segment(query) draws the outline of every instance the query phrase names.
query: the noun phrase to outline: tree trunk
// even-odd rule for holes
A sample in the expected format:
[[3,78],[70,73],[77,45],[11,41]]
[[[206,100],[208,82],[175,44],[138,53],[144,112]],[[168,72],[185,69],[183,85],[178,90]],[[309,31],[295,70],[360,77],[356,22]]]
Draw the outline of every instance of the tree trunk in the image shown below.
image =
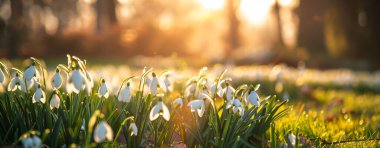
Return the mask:
[[116,12],[115,14],[116,6],[116,1],[114,0],[97,0],[96,7],[97,11],[97,31],[100,32],[104,32],[108,30],[111,26],[117,23]]
[[239,41],[240,43],[239,36],[239,21],[236,15],[237,9],[240,3],[234,0],[227,0],[226,6],[227,12],[228,27],[227,40],[227,44],[226,55],[225,53],[227,60],[229,55],[230,56],[233,50],[237,49],[239,46]]
[[22,42],[22,37],[26,35],[23,32],[24,28],[23,19],[23,7],[22,0],[11,0],[11,18],[9,24],[9,37],[8,44],[9,42],[8,48],[9,52],[8,55],[10,58],[14,58],[18,56],[18,54],[17,50],[19,50],[21,42]]

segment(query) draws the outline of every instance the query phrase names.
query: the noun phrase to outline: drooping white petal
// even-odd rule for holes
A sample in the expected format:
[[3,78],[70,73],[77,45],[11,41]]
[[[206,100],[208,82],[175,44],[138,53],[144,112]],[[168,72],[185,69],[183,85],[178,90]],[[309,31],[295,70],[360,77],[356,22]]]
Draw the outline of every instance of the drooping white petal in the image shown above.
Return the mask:
[[72,71],[69,77],[69,80],[67,85],[68,89],[67,87],[68,92],[71,92],[78,93],[85,88],[85,79],[83,73],[78,69]]
[[197,83],[193,82],[187,86],[185,90],[184,96],[187,98],[193,93],[196,91],[196,84]]
[[248,96],[245,97],[245,101],[247,102],[247,105],[250,104],[257,107],[260,106],[260,99],[258,95],[255,91],[251,91],[248,95]]
[[173,104],[179,105],[181,109],[183,105],[183,101],[182,98],[177,98],[177,99],[173,101]]
[[50,101],[50,107],[51,109],[56,108],[58,109],[60,105],[60,98],[59,97],[55,92],[52,96],[52,97]]
[[160,102],[163,110],[162,115],[165,120],[169,121],[170,117],[170,113],[168,108],[161,100]]
[[131,136],[137,136],[138,134],[138,129],[135,123],[131,123],[129,127],[129,129],[131,132]]
[[216,95],[220,97],[223,96],[223,90],[221,86],[219,84],[218,87],[216,83],[215,83],[211,86],[210,90],[211,92],[211,96],[214,96],[215,94],[215,90],[217,89]]
[[165,120],[169,121],[170,117],[170,113],[166,105],[161,101],[159,101],[152,109],[150,113],[150,116],[149,117],[151,121],[156,120],[161,114]]
[[61,76],[59,72],[56,72],[52,78],[51,81],[51,85],[53,89],[59,89],[62,85],[62,81],[63,81]]
[[16,86],[17,80],[15,80],[19,77],[15,76],[17,77],[11,79],[10,83],[8,85],[8,91],[15,91],[16,90]]
[[129,102],[131,98],[132,94],[131,91],[130,86],[125,86],[121,91],[118,97],[118,100],[122,102]]
[[33,65],[30,66],[24,71],[23,76],[27,81],[29,81],[34,77],[39,78],[39,73],[35,66]]
[[158,90],[159,82],[158,78],[155,76],[152,78],[152,80],[149,86],[150,90],[151,95],[152,94],[156,94],[157,90]]
[[200,118],[201,117],[202,117],[205,111],[205,104],[204,103],[200,106],[202,107],[198,109],[197,112]]
[[162,109],[162,106],[158,104],[156,104],[151,110],[150,115],[149,113],[149,118],[151,121],[155,120],[159,117],[159,113]]
[[98,93],[98,97],[100,98],[105,97],[103,98],[108,98],[109,94],[109,92],[107,86],[104,81],[103,79],[103,81],[99,88]]
[[288,138],[291,144],[294,146],[296,142],[296,136],[292,133],[291,132],[288,136]]
[[232,86],[228,85],[225,89],[224,87],[224,92],[226,96],[227,101],[228,100],[231,100],[233,97],[233,93],[234,95],[235,90]]
[[87,78],[85,78],[85,89],[87,94],[90,95],[93,87],[94,86],[94,82],[92,77],[87,71]]
[[204,100],[193,100],[191,101],[186,105],[190,107],[191,111],[192,112],[198,111],[197,112],[200,118],[201,117],[202,117],[205,111],[205,105]]
[[33,142],[32,138],[28,137],[24,138],[21,140],[21,141],[23,145],[24,148],[32,148],[33,146]]
[[103,121],[101,121],[96,127],[94,131],[94,138],[95,142],[99,143],[104,141],[106,140],[111,141],[113,138],[113,132],[111,127],[109,126],[107,122]]
[[46,96],[43,90],[39,87],[35,92],[32,98],[32,102],[34,103],[39,102],[45,103],[46,101]]
[[163,82],[164,84],[164,88],[167,89],[165,90],[170,92],[173,91],[173,85],[167,76],[166,78],[164,78]]
[[38,136],[34,135],[32,138],[33,144],[33,148],[40,148],[42,144],[42,142],[40,138]]
[[226,105],[226,109],[228,109],[232,107],[234,103],[234,102],[235,101],[231,100],[229,101],[228,101]]
[[2,69],[0,67],[0,84],[4,84],[5,80],[6,82],[6,77]]
[[34,87],[32,86],[36,86],[37,87],[39,83],[38,83],[37,79],[33,77],[32,79],[28,80],[26,80],[26,85],[28,90],[30,90]]

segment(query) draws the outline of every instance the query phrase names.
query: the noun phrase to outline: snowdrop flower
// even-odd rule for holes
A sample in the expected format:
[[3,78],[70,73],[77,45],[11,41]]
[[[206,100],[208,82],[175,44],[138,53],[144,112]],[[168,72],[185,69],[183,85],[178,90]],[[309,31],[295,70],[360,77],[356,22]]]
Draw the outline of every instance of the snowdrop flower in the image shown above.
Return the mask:
[[288,138],[291,144],[294,146],[296,142],[296,137],[291,131],[290,134],[289,133]]
[[163,80],[163,86],[165,86],[161,88],[163,88],[165,92],[169,92],[173,91],[173,86],[169,78],[168,79],[169,75],[166,75],[164,79]]
[[260,105],[260,99],[258,95],[255,91],[250,91],[250,93],[244,97],[247,104],[247,105],[250,104],[254,106],[259,107]]
[[211,86],[210,90],[211,92],[211,96],[215,96],[215,90],[216,92],[217,90],[216,95],[221,97],[222,95],[223,97],[223,90],[220,84],[218,84],[218,87],[216,82]]
[[225,92],[226,98],[228,101],[232,100],[234,92],[235,92],[235,89],[230,85],[228,84],[230,83],[226,83],[227,87],[226,85],[226,88],[223,89],[224,94]]
[[83,74],[79,69],[78,67],[77,69],[73,70],[70,74],[68,81],[67,88],[68,93],[69,93],[73,92],[78,94],[79,92],[85,88],[85,85],[86,81]]
[[85,120],[83,119],[81,127],[81,131],[82,129],[84,132],[85,128]]
[[36,67],[34,61],[24,72],[23,76],[27,81],[31,81],[33,77],[36,77],[38,80],[39,76],[39,73]]
[[202,117],[205,111],[205,103],[203,99],[199,100],[194,100],[190,101],[187,105],[188,106],[191,108],[191,112],[193,112],[197,111],[199,117]]
[[34,103],[39,102],[45,103],[46,101],[46,96],[40,85],[36,86],[38,87],[34,94],[32,98],[32,102]]
[[118,97],[118,100],[122,102],[129,102],[131,99],[132,94],[131,92],[130,83],[128,82],[126,86],[122,89]]
[[233,113],[239,112],[239,115],[242,116],[244,115],[244,107],[243,107],[241,102],[237,99],[236,98],[234,99],[229,101],[226,106],[226,109],[228,109],[232,107]]
[[23,147],[28,148],[40,148],[42,143],[40,138],[38,136],[34,135],[33,137],[26,137],[22,139],[22,141]]
[[24,148],[32,148],[33,146],[33,142],[32,138],[28,137],[24,138],[23,138],[21,142],[22,142]]
[[159,81],[155,73],[153,71],[152,76],[153,77],[151,81],[150,79],[149,89],[150,87],[150,93],[152,94],[156,94],[157,91],[160,86],[159,83]]
[[51,109],[56,108],[58,109],[60,105],[60,99],[58,95],[54,92],[50,101],[50,107]]
[[186,87],[185,92],[184,94],[187,99],[192,93],[194,93],[196,91],[196,87],[197,83],[196,81],[193,81]]
[[105,97],[103,98],[108,98],[109,94],[109,93],[106,83],[105,85],[105,81],[103,78],[101,81],[101,84],[98,91],[98,97],[100,98]]
[[170,117],[170,113],[167,107],[162,101],[161,99],[152,109],[150,113],[149,117],[151,121],[155,120],[160,116],[162,116],[165,120],[169,121]]
[[31,90],[33,87],[34,85],[36,89],[40,83],[38,81],[36,77],[34,77],[30,80],[26,80],[26,85],[28,90]]
[[87,79],[85,82],[85,89],[88,95],[90,94],[94,85],[94,82],[92,76],[87,72],[86,71]]
[[6,76],[1,68],[0,69],[0,84],[4,84],[6,80],[7,76]]
[[54,75],[51,80],[51,85],[53,89],[59,89],[62,85],[62,78],[60,74],[60,70],[58,69],[56,69],[56,73]]
[[129,130],[131,130],[131,136],[134,136],[132,135],[137,136],[138,132],[138,129],[135,123],[131,123],[129,127]]
[[99,143],[104,141],[106,140],[110,141],[113,140],[113,133],[112,129],[106,121],[101,121],[96,127],[94,133],[94,138],[95,142]]
[[19,90],[25,92],[26,92],[26,86],[24,81],[20,77],[18,73],[16,73],[15,77],[11,79],[10,83],[8,85],[8,91],[14,91]]
[[174,103],[172,104],[179,105],[181,109],[183,105],[183,101],[182,98],[178,98],[172,102]]

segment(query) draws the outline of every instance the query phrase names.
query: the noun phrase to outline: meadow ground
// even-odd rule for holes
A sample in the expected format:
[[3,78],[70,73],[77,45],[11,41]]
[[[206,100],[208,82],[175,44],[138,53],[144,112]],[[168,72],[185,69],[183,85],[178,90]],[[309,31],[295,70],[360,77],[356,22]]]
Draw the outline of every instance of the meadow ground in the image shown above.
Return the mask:
[[[130,147],[173,146],[178,147],[209,146],[222,147],[323,147],[379,147],[380,114],[380,72],[362,72],[339,69],[322,71],[303,67],[293,68],[283,65],[269,66],[256,65],[246,66],[229,66],[217,65],[199,70],[183,66],[160,68],[141,68],[120,64],[110,65],[92,64],[92,60],[86,61],[70,56],[69,60],[43,62],[37,59],[22,61],[2,61],[2,90],[0,104],[0,134],[2,146],[37,146],[46,145],[51,147],[64,146],[125,146]],[[12,64],[19,69],[12,69]],[[43,72],[47,66],[47,72]]]

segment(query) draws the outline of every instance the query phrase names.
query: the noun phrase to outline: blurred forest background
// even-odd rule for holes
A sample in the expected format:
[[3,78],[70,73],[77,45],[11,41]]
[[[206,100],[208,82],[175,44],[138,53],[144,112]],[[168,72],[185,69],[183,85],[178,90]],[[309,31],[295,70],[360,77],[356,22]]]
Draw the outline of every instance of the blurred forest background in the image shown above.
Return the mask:
[[364,70],[380,69],[380,11],[378,1],[374,0],[0,0],[0,56],[7,58],[22,58],[32,56],[47,58],[62,57],[68,53],[85,57],[129,59],[138,56],[150,57],[154,56],[167,57],[181,57],[195,63],[274,64],[284,62],[290,65],[295,65],[300,61],[305,61],[310,66],[320,68],[334,68],[345,67]]

